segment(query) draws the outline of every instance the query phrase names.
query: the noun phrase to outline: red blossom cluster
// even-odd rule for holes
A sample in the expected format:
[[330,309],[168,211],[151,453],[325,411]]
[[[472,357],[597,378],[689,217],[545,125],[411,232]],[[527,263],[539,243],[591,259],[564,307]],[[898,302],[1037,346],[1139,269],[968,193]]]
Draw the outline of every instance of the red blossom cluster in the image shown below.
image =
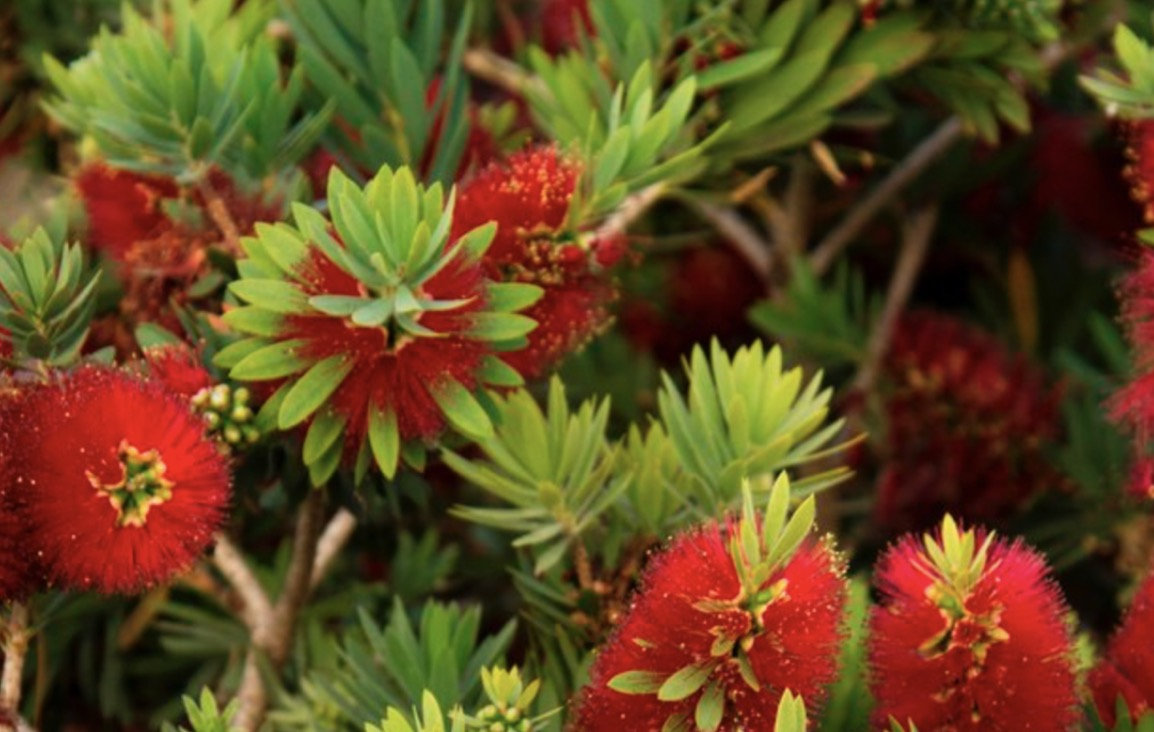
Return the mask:
[[1012,355],[992,336],[950,316],[919,311],[905,316],[898,326],[885,365],[887,384],[884,466],[879,479],[875,518],[879,525],[891,531],[926,528],[946,511],[970,521],[1000,521],[1037,493],[1061,482],[1043,453],[1046,445],[1058,436],[1059,395],[1024,358]]
[[488,166],[461,184],[453,219],[453,239],[490,222],[497,222],[497,233],[483,261],[486,275],[494,280],[531,283],[543,287],[545,296],[523,313],[538,322],[538,327],[530,334],[527,348],[504,355],[504,359],[527,379],[539,377],[610,324],[608,306],[615,296],[615,289],[605,276],[605,270],[615,264],[624,253],[625,243],[618,235],[604,240],[577,230],[568,219],[581,168],[577,161],[563,156],[554,146],[532,147]]
[[[435,437],[444,429],[445,419],[429,388],[452,379],[471,392],[478,386],[478,371],[491,350],[486,343],[466,336],[473,314],[485,306],[481,268],[459,258],[423,285],[424,295],[437,300],[463,302],[450,310],[425,312],[420,325],[443,336],[434,338],[397,337],[392,331],[379,328],[347,328],[343,319],[320,314],[292,314],[284,318],[282,337],[300,343],[300,356],[318,361],[335,356],[350,360],[351,369],[327,402],[345,421],[345,446],[350,450],[359,447],[368,432],[370,412],[384,410],[396,414],[398,431],[403,440]],[[360,282],[315,249],[297,266],[305,295],[358,295]]]
[[891,718],[908,728],[911,721],[918,729],[984,732],[1033,730],[1059,732],[1069,730],[1078,718],[1072,645],[1065,623],[1066,606],[1057,587],[1048,577],[1044,558],[1021,543],[995,539],[982,530],[960,533],[948,518],[939,533],[921,540],[908,534],[885,554],[875,568],[875,582],[883,597],[870,618],[871,687],[876,699],[875,728],[887,728]]
[[[579,700],[572,729],[583,732],[622,729],[658,732],[671,717],[692,720],[702,696],[715,686],[725,698],[725,710],[719,732],[761,732],[773,729],[777,706],[786,688],[802,696],[811,708],[821,704],[826,686],[835,679],[846,592],[842,561],[827,542],[808,540],[760,587],[772,597],[752,613],[730,550],[732,527],[712,524],[677,537],[651,561],[629,609],[615,633],[598,654],[590,674],[591,681]],[[662,680],[694,664],[712,671],[693,693],[676,699],[663,699],[656,693],[624,693],[614,688],[614,680],[632,672],[647,672]],[[733,652],[716,653],[722,639],[730,639]]]
[[1088,683],[1099,715],[1111,730],[1116,724],[1116,703],[1119,697],[1124,698],[1134,723],[1144,714],[1154,709],[1154,574],[1149,574],[1139,587],[1121,625],[1110,642],[1106,654],[1089,675]]
[[69,373],[54,374],[47,382],[13,388],[0,413],[0,600],[16,599],[49,584],[67,588],[114,593],[134,593],[164,580],[188,566],[207,547],[223,520],[229,503],[231,472],[228,458],[207,435],[205,421],[191,410],[187,397],[129,371],[109,367],[83,366]]
[[[228,250],[230,236],[250,234],[256,222],[278,220],[283,212],[282,202],[244,193],[230,177],[216,168],[206,176],[204,186],[186,189],[170,178],[125,171],[95,162],[78,171],[73,179],[88,219],[86,243],[113,262],[125,288],[116,314],[95,323],[90,346],[115,345],[122,354],[135,350],[131,334],[133,327],[144,322],[156,322],[172,330],[180,329],[172,305],[188,302],[190,287],[211,271],[208,249],[217,244]],[[220,217],[227,219],[236,232],[221,231]]]

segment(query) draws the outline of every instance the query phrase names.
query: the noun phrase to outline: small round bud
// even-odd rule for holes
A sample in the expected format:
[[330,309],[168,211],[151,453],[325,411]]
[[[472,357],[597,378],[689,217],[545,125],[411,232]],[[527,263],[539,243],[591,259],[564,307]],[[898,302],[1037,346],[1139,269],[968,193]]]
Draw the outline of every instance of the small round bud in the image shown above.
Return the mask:
[[229,386],[225,384],[219,384],[212,388],[209,401],[211,408],[223,411],[229,407],[231,402],[231,390]]

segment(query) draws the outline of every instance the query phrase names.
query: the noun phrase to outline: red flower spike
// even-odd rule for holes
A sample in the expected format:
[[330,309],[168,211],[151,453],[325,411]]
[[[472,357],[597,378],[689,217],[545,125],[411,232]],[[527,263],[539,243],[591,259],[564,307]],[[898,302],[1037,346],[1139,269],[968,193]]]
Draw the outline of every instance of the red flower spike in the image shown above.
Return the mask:
[[1134,200],[1142,206],[1144,219],[1149,224],[1154,224],[1154,120],[1136,120],[1129,123],[1127,155],[1131,163],[1124,169],[1124,174],[1131,186],[1131,194]]
[[177,186],[169,179],[157,176],[150,176],[111,168],[99,162],[87,166],[78,172],[74,180],[88,216],[88,243],[118,262],[123,260],[136,242],[154,237],[173,226],[161,205],[163,200],[177,196]]
[[12,467],[14,454],[9,435],[20,428],[16,409],[23,394],[6,381],[0,384],[0,604],[21,599],[36,590],[35,578],[39,576],[33,552],[28,549],[29,545],[23,513],[24,504],[22,492],[16,489]]
[[580,241],[580,235],[566,229],[566,220],[581,170],[576,162],[562,157],[554,147],[533,147],[512,156],[505,162],[489,165],[461,186],[454,214],[453,237],[487,223],[497,222],[497,232],[483,263],[487,275],[494,280],[529,283],[541,286],[545,294],[527,314],[540,324],[528,337],[528,347],[505,358],[524,378],[534,379],[544,374],[566,355],[580,348],[610,324],[608,306],[616,292],[603,276],[603,269],[619,261],[625,248],[619,236],[608,240]]
[[579,40],[582,35],[592,37],[596,33],[589,6],[589,0],[544,0],[541,6],[540,15],[541,41],[542,46],[550,55],[557,55],[579,46]]
[[86,366],[50,385],[37,388],[24,399],[19,414],[20,431],[11,430],[13,484],[25,500],[29,533],[51,579],[65,586],[109,593],[134,593],[165,580],[189,565],[206,548],[225,516],[231,491],[228,461],[204,435],[204,424],[183,401],[161,387],[123,371]]
[[1067,609],[1056,586],[1049,580],[1043,558],[1020,542],[999,540],[981,530],[960,531],[948,515],[937,536],[904,537],[881,558],[875,574],[882,599],[871,615],[870,642],[871,687],[876,698],[875,729],[887,728],[889,718],[923,729],[984,732],[1031,730],[1060,732],[1071,729],[1078,717],[1071,641],[1063,618]]
[[[773,730],[777,707],[787,687],[813,705],[820,703],[826,686],[835,678],[846,590],[841,561],[828,544],[806,538],[809,522],[799,524],[806,532],[793,535],[801,543],[775,561],[755,561],[748,550],[760,542],[757,536],[745,537],[744,520],[721,526],[715,523],[677,537],[650,562],[635,598],[615,634],[599,652],[591,672],[591,681],[580,697],[572,729],[579,732],[624,729],[658,732],[673,718],[723,732],[760,732]],[[696,683],[682,683],[691,669],[702,671]],[[772,543],[762,541],[760,552]]]
[[148,374],[156,381],[162,384],[173,393],[191,399],[199,392],[212,386],[213,380],[192,348],[184,344],[174,344],[145,349],[144,358],[148,366]]
[[1125,700],[1135,723],[1142,714],[1154,708],[1154,572],[1141,584],[1119,628],[1111,640],[1105,656],[1091,672],[1088,682],[1098,713],[1110,729],[1115,725],[1116,699],[1121,695]]
[[953,317],[930,313],[912,313],[900,321],[885,365],[890,389],[886,406],[886,463],[880,476],[875,521],[892,531],[925,528],[947,511],[969,520],[997,521],[1014,511],[1035,494],[1062,482],[1044,456],[1045,444],[1058,436],[1060,394],[1046,385],[1043,375],[1022,358],[1011,355],[996,339]]

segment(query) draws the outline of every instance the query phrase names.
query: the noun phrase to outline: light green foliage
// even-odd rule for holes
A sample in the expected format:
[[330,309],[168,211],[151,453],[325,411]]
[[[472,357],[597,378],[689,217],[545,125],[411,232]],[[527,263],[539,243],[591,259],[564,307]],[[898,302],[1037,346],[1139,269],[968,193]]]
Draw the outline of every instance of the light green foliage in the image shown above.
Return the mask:
[[[461,59],[471,19],[470,5],[456,19],[456,30],[445,59],[447,14],[444,0],[381,2],[377,0],[280,0],[299,41],[300,60],[319,98],[334,100],[341,123],[327,131],[328,140],[350,160],[365,169],[374,170],[381,166],[417,165],[428,158],[428,168],[421,173],[430,180],[452,181],[468,136],[467,85],[462,75]],[[426,104],[426,92],[439,77],[439,86],[430,103]],[[440,142],[431,137],[434,120],[441,120]]]
[[[738,350],[731,359],[714,341],[708,359],[700,346],[694,349],[687,368],[689,383],[688,398],[684,397],[668,373],[658,397],[659,412],[684,469],[691,479],[692,498],[707,515],[716,515],[740,506],[742,479],[750,477],[756,490],[768,490],[765,477],[796,465],[811,462],[844,446],[822,449],[842,431],[842,420],[824,426],[833,392],[829,389],[822,390],[820,374],[804,386],[801,368],[784,370],[781,349],[774,347],[767,354],[760,342]],[[795,484],[795,491],[808,494],[848,476],[848,470],[836,468],[806,477]]]
[[54,365],[66,365],[78,358],[93,313],[95,289],[99,274],[87,272],[82,249],[78,245],[57,243],[43,229],[39,229],[13,250],[0,246],[0,326],[7,330],[12,341],[15,360],[33,359],[46,361]]
[[[210,166],[219,166],[233,176],[257,180],[284,172],[310,149],[328,121],[329,108],[298,118],[297,105],[305,82],[302,70],[292,69],[285,77],[272,40],[262,34],[272,9],[267,2],[252,2],[233,15],[229,0],[173,0],[156,6],[157,16],[149,20],[128,7],[123,16],[123,29],[116,33],[105,28],[93,42],[90,53],[67,67],[51,57],[45,59],[46,72],[59,95],[48,102],[48,111],[68,128],[91,137],[111,164],[127,169],[171,175],[189,182],[199,180]],[[176,32],[168,39],[162,28],[169,18]]]
[[509,504],[512,508],[458,506],[452,511],[464,519],[521,534],[512,545],[530,548],[536,558],[535,573],[545,572],[561,560],[580,535],[600,525],[596,521],[614,503],[629,480],[628,476],[614,476],[615,452],[605,435],[609,411],[609,402],[587,402],[571,413],[560,379],[551,382],[547,408],[544,412],[527,391],[519,391],[497,400],[497,428],[492,436],[476,442],[486,456],[486,462],[473,461],[447,450],[443,456],[447,465],[464,478]]
[[[415,628],[404,606],[397,600],[387,626],[381,627],[362,610],[359,627],[340,638],[341,651],[334,667],[316,667],[301,681],[302,699],[273,714],[279,729],[308,730],[358,730],[380,720],[381,710],[394,709],[386,724],[419,724],[413,705],[428,694],[441,710],[461,705],[471,709],[481,701],[482,669],[499,662],[514,635],[515,623],[510,621],[496,635],[480,639],[481,609],[426,602]],[[422,718],[427,726],[440,716],[433,715]],[[384,726],[386,730],[407,728]],[[416,727],[419,731],[436,727]],[[422,703],[426,712],[431,708]]]
[[364,728],[365,732],[462,732],[466,729],[464,720],[459,707],[454,707],[450,713],[451,721],[447,723],[439,703],[432,693],[426,690],[422,693],[420,714],[414,709],[409,717],[390,707],[385,718],[380,725],[366,724]]
[[838,679],[830,688],[829,697],[823,706],[820,723],[817,728],[826,732],[853,732],[870,727],[870,716],[874,703],[869,691],[867,679],[868,666],[867,651],[868,617],[870,605],[870,585],[868,576],[858,575],[850,578],[846,614],[846,626],[848,630],[842,642],[838,666],[840,670]]
[[[350,353],[310,359],[298,354],[303,342],[285,331],[285,315],[331,318],[345,327],[381,329],[390,349],[403,339],[457,337],[486,342],[498,350],[517,347],[537,323],[514,312],[532,304],[541,294],[540,288],[522,283],[488,283],[484,309],[473,310],[457,332],[437,332],[420,323],[422,313],[452,310],[471,302],[471,298],[446,300],[426,296],[422,286],[449,266],[475,266],[492,241],[494,225],[479,227],[449,244],[454,197],[446,201],[441,184],[421,186],[407,166],[394,171],[385,166],[363,188],[335,169],[329,180],[329,219],[315,209],[297,203],[293,208],[294,224],[257,225],[256,235],[242,241],[247,258],[238,263],[240,278],[230,284],[231,292],[247,304],[230,310],[223,318],[228,325],[248,336],[217,353],[215,364],[229,369],[233,379],[257,381],[290,377],[257,417],[260,428],[288,430],[310,420],[302,454],[314,484],[320,485],[334,475],[345,451],[344,436],[347,418],[326,405],[357,364]],[[393,477],[402,458],[417,463],[424,451],[420,442],[403,443],[392,406],[373,404],[369,411],[366,438],[356,445],[358,482],[373,461],[387,478]],[[492,422],[476,397],[456,380],[446,379],[430,391],[452,429],[473,439],[492,435]],[[310,259],[330,262],[361,283],[360,294],[316,293],[302,264]],[[519,376],[495,356],[488,358],[479,376],[488,383],[511,387],[520,383]]]
[[787,688],[780,699],[774,726],[774,732],[805,732],[808,728],[808,719],[804,700],[800,695],[796,695]]
[[1114,33],[1113,46],[1116,65],[1120,67],[1119,72],[1101,66],[1093,76],[1081,76],[1081,84],[1099,100],[1109,114],[1132,119],[1142,119],[1154,116],[1154,49],[1127,26],[1119,24]]
[[829,367],[858,364],[865,356],[870,327],[880,311],[880,300],[866,289],[863,276],[845,266],[839,267],[828,281],[819,280],[805,262],[800,260],[792,263],[790,280],[785,292],[775,298],[761,301],[750,310],[749,316],[752,323],[774,339],[785,343],[794,357],[800,360],[812,360]]
[[212,693],[207,688],[202,691],[198,702],[191,697],[185,696],[182,701],[192,729],[182,727],[178,729],[166,724],[164,728],[165,732],[231,732],[233,728],[231,723],[239,706],[239,702],[233,699],[224,710],[220,709]]
[[649,63],[642,64],[627,82],[613,87],[595,62],[576,53],[554,58],[533,47],[530,60],[541,82],[527,88],[526,93],[539,124],[564,147],[578,149],[590,164],[579,191],[579,202],[574,208],[579,221],[595,218],[613,210],[628,193],[658,182],[675,182],[701,173],[710,139],[695,144],[688,128],[697,82],[690,76],[666,94],[661,93]]

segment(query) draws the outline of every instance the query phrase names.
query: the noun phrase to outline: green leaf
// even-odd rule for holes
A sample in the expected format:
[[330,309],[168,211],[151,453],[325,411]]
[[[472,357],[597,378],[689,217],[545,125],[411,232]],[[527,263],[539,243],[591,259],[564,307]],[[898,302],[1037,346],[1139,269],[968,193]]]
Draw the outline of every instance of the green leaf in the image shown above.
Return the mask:
[[715,732],[720,726],[724,715],[726,700],[724,689],[720,683],[714,681],[709,684],[697,703],[695,709],[695,722],[699,730],[703,732]]
[[335,355],[318,362],[310,367],[308,371],[294,383],[284,398],[278,413],[278,426],[282,431],[294,427],[310,417],[332,395],[352,369],[354,361],[345,355]]
[[493,426],[487,414],[473,395],[458,382],[452,379],[448,379],[442,383],[431,386],[430,392],[452,426],[462,434],[473,439],[485,439],[493,435]]
[[784,48],[779,46],[752,51],[732,59],[712,65],[697,75],[697,83],[699,91],[707,91],[742,82],[771,70],[784,55]]
[[512,340],[525,336],[537,328],[538,322],[527,316],[512,313],[490,312],[482,312],[472,315],[470,327],[468,333],[471,338],[478,340],[498,342]]
[[278,280],[254,279],[241,279],[230,283],[230,290],[237,296],[253,305],[275,313],[288,314],[298,314],[307,312],[308,299],[295,285]]
[[698,692],[708,681],[716,666],[716,662],[707,662],[707,663],[687,665],[668,677],[662,684],[657,693],[658,699],[667,702],[683,700]]
[[400,450],[400,436],[395,412],[377,407],[370,406],[369,410],[368,431],[369,442],[374,459],[386,478],[391,479],[395,476],[398,465]]
[[544,289],[533,284],[509,282],[510,283],[493,283],[488,286],[488,301],[491,308],[496,311],[511,312],[521,311],[539,302],[544,294]]
[[[230,370],[230,377],[244,381],[259,381],[281,378],[302,371],[312,363],[294,353],[305,345],[306,341],[298,340],[277,342],[257,348],[240,359]],[[225,355],[225,350],[218,353],[218,360]]]

